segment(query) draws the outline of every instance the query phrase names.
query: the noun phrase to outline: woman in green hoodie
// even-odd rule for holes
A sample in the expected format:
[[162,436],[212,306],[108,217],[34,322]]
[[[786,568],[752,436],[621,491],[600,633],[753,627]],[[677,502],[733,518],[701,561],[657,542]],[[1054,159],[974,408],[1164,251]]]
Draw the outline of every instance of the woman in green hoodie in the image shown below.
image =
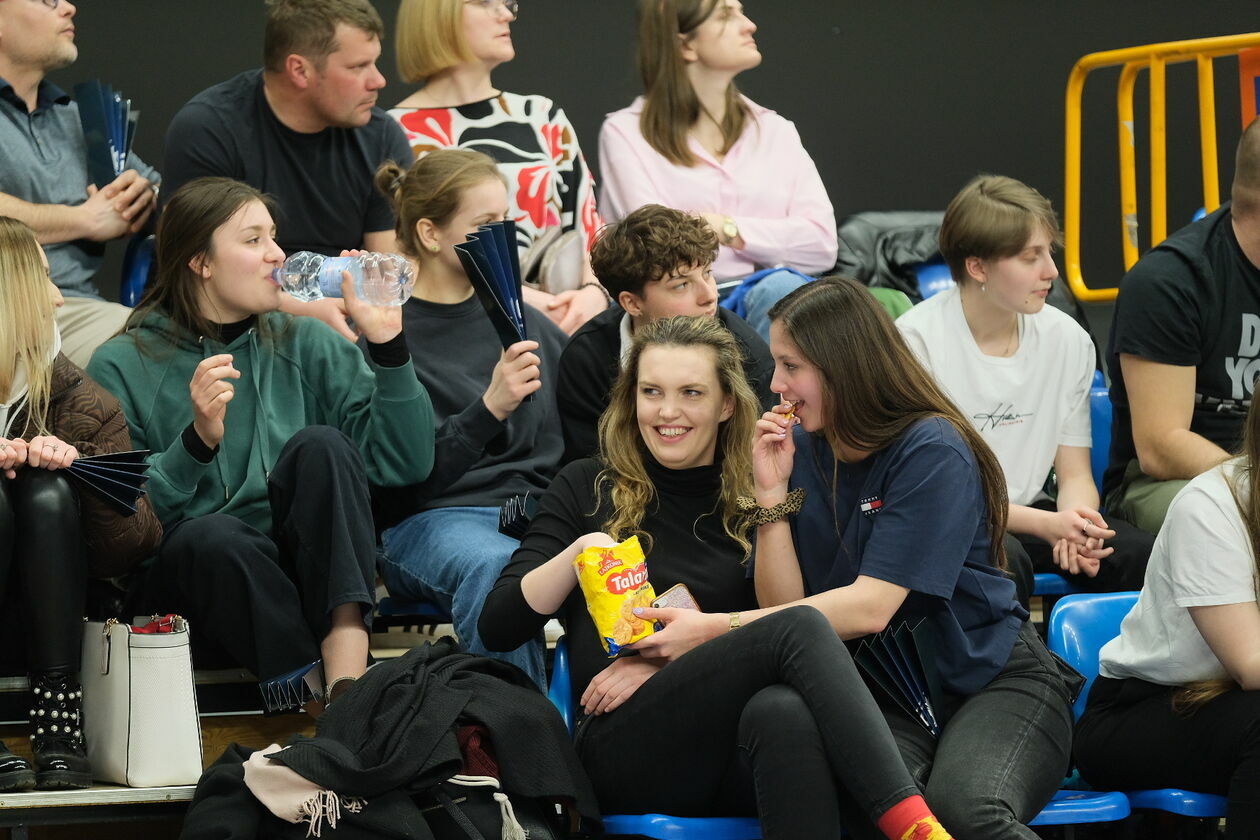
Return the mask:
[[385,487],[415,484],[426,479],[433,461],[434,421],[429,396],[417,378],[403,336],[400,308],[369,306],[345,283],[346,308],[368,344],[370,365],[358,348],[315,319],[297,318],[277,312],[281,292],[272,276],[286,256],[276,243],[269,200],[252,187],[226,178],[203,178],[189,183],[172,196],[157,228],[156,277],[124,331],[97,350],[89,371],[124,404],[134,446],[152,450],[149,494],[167,532],[162,547],[131,588],[131,605],[138,613],[178,611],[190,620],[201,643],[209,642],[258,675],[268,709],[293,708],[320,691],[319,662],[329,701],[365,669],[375,576],[375,544],[367,483]]

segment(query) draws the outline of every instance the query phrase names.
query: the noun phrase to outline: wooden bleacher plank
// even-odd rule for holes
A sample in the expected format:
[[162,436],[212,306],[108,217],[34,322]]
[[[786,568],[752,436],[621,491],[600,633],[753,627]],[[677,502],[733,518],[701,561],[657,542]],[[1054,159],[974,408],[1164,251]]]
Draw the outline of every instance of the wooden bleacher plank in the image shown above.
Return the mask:
[[131,788],[117,785],[99,784],[87,789],[51,791],[34,791],[0,793],[0,810],[18,808],[80,807],[102,805],[129,805],[192,801],[195,785],[181,785],[147,788]]

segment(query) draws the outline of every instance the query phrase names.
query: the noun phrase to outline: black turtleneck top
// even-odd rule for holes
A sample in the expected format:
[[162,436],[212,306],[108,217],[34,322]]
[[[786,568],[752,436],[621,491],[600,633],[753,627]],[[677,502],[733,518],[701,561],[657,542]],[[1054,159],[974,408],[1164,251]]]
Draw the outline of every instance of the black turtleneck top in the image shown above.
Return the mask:
[[[663,467],[645,453],[646,468],[658,494],[643,518],[641,529],[652,537],[651,547],[645,544],[647,572],[657,594],[680,582],[685,584],[705,612],[726,612],[754,608],[755,596],[740,547],[724,533],[717,509],[721,478],[719,465],[676,470]],[[596,479],[602,467],[592,458],[572,462],[560,471],[543,497],[525,537],[486,599],[478,626],[482,640],[491,650],[511,650],[535,637],[549,617],[535,612],[527,603],[520,588],[523,576],[565,550],[577,537],[602,530],[611,510],[607,481],[596,511]],[[556,615],[566,627],[575,704],[592,678],[609,663],[574,575],[574,587]]]

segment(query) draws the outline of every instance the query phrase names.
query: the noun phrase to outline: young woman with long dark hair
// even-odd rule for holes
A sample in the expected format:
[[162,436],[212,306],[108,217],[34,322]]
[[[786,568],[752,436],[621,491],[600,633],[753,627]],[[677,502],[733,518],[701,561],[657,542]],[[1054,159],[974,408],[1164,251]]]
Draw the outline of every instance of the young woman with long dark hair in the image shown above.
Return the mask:
[[[762,63],[754,35],[757,29],[738,0],[640,0],[638,7],[638,64],[645,92],[629,106],[608,115],[600,132],[601,208],[608,219],[619,220],[642,205],[657,203],[703,216],[718,237],[721,248],[712,270],[720,282],[743,278],[760,270],[786,266],[807,274],[825,272],[836,262],[837,244],[834,210],[814,163],[792,122],[740,94],[734,78]],[[766,313],[771,304],[807,279],[794,272],[782,271],[763,276],[744,298],[746,319],[768,339]]]
[[[1070,683],[1078,681],[1052,658],[1016,600],[1014,583],[1003,573],[1006,491],[1000,465],[980,436],[916,360],[888,316],[865,287],[844,278],[828,278],[797,289],[771,309],[771,348],[777,365],[773,387],[786,402],[762,416],[753,445],[754,496],[759,524],[756,536],[755,579],[760,609],[741,613],[736,623],[753,625],[786,607],[805,603],[823,612],[838,637],[853,641],[904,624],[933,640],[919,651],[933,662],[942,688],[935,712],[943,727],[937,738],[883,693],[875,694],[909,769],[947,830],[966,838],[1034,838],[1025,826],[1051,798],[1067,768],[1071,739]],[[644,617],[667,621],[667,628],[639,645],[646,652],[674,659],[701,641],[729,632],[727,617],[675,610],[645,611]],[[844,824],[857,836],[876,836],[869,822],[856,812]]]
[[366,340],[371,361],[321,321],[279,313],[280,291],[273,272],[284,262],[267,198],[244,183],[221,177],[191,180],[169,199],[156,233],[156,277],[123,333],[103,345],[92,358],[91,371],[124,404],[135,446],[152,450],[148,492],[167,531],[161,550],[132,584],[131,604],[136,613],[178,611],[195,627],[194,656],[209,642],[258,676],[269,710],[300,706],[309,692],[333,698],[366,670],[376,571],[376,545],[367,482],[386,488],[413,484],[426,478],[433,461],[433,415],[428,395],[416,376],[405,344],[399,307],[371,306],[357,297],[347,271],[343,285],[347,310]]

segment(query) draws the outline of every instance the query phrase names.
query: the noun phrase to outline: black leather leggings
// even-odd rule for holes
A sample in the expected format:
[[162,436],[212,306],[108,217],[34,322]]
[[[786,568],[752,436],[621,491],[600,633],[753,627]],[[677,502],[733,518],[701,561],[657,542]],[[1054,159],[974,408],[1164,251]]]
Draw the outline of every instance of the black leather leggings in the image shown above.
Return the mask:
[[87,567],[77,495],[68,478],[56,472],[33,468],[20,468],[15,479],[0,478],[0,602],[17,603],[21,611],[28,670],[35,672],[55,671],[75,674],[79,671],[83,629],[82,620],[87,582]]

